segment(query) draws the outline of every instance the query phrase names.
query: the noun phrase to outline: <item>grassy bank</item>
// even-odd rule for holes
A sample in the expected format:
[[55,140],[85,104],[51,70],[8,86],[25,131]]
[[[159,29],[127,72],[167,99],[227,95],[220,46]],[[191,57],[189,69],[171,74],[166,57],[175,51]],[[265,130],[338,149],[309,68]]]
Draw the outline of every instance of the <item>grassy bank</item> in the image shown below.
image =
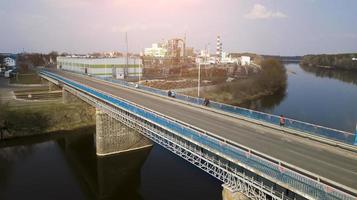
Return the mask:
[[62,130],[69,130],[80,127],[94,125],[95,123],[95,109],[82,102],[67,104],[63,104],[59,102],[51,102],[53,103],[45,102],[47,103],[32,105],[31,104],[24,106],[9,106],[5,104],[0,104],[0,131],[2,135],[2,138],[10,138],[40,134]]
[[[233,105],[239,105],[247,101],[248,101],[260,98],[263,96],[271,95],[278,91],[285,90],[286,86],[286,79],[287,81],[286,71],[282,63],[277,60],[273,59],[267,59],[261,62],[261,72],[253,76],[251,76],[245,79],[239,79],[232,82],[222,84],[216,87],[215,89],[207,91],[202,91],[202,96],[210,99],[216,101]],[[196,92],[192,92],[188,95],[196,95]]]
[[42,83],[41,78],[41,76],[40,78],[35,70],[26,69],[28,70],[26,70],[20,69],[17,74],[10,78],[10,84],[40,84]]

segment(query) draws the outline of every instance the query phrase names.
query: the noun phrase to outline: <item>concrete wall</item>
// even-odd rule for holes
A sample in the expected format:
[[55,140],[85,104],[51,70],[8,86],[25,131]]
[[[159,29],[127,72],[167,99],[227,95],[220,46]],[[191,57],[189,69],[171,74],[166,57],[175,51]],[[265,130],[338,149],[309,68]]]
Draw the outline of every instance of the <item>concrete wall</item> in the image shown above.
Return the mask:
[[250,199],[241,193],[234,191],[230,190],[229,188],[224,185],[221,186],[223,186],[222,197],[223,200],[248,200]]
[[95,138],[96,142],[96,149],[97,155],[101,156],[118,153],[144,148],[150,147],[152,146],[152,142],[141,134],[130,128],[104,113],[98,109],[96,111],[96,134]]

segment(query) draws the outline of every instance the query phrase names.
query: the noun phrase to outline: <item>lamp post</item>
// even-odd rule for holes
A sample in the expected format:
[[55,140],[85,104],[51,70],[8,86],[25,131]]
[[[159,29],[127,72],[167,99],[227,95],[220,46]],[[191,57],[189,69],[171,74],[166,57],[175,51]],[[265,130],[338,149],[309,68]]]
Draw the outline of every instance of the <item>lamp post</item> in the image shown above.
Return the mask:
[[201,79],[200,74],[200,67],[201,69],[200,65],[202,64],[198,63],[198,97],[200,97],[200,77]]
[[107,71],[106,64],[107,66],[105,59],[104,59],[105,73],[104,78],[108,77],[107,76]]
[[355,136],[354,146],[355,145],[357,145],[357,123],[356,123]]
[[139,85],[140,83],[142,74],[142,70],[140,62],[139,64]]

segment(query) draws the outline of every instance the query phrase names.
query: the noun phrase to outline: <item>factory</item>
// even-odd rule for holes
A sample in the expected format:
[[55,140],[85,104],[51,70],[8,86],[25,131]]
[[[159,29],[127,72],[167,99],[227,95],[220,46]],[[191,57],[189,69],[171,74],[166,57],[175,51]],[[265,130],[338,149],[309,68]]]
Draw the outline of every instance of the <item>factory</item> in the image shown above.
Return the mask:
[[223,51],[223,44],[220,36],[217,36],[216,41],[216,54],[212,57],[207,49],[201,51],[198,55],[195,60],[197,64],[206,65],[217,65],[234,64],[243,65],[241,66],[250,65],[251,63],[251,58],[248,56],[232,57],[232,55],[228,53]]
[[98,58],[79,56],[71,56],[61,57],[60,55],[57,59],[57,68],[59,69],[76,72],[88,74],[93,76],[104,77],[109,77],[118,79],[131,78],[136,78],[142,76],[143,70],[142,63],[142,59],[138,57],[134,56],[125,57],[105,58]]

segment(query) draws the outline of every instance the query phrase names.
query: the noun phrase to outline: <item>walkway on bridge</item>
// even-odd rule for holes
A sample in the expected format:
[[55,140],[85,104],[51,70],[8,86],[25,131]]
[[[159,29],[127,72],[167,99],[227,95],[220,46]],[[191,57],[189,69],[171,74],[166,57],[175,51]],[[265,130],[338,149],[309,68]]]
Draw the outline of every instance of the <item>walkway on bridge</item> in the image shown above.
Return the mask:
[[279,131],[235,118],[224,115],[178,102],[171,99],[160,97],[142,92],[124,88],[116,85],[93,79],[85,76],[59,71],[51,71],[67,78],[73,80],[91,87],[99,91],[102,91],[127,100],[155,111],[171,117],[212,133],[228,139],[268,155],[286,162],[334,181],[357,190],[357,153],[347,152],[341,149],[292,135]]

